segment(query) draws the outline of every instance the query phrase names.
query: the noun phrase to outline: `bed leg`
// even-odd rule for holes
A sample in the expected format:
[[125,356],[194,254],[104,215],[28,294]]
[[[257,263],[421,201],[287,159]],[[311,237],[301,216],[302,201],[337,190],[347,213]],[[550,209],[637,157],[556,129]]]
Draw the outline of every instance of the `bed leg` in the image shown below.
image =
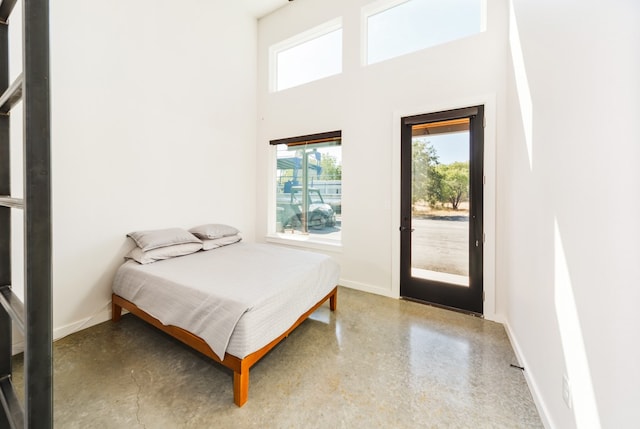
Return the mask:
[[249,369],[241,369],[241,372],[234,372],[234,401],[237,406],[241,407],[245,404],[248,399],[249,375]]
[[331,311],[335,311],[337,307],[337,287],[334,291],[334,292],[330,297],[330,309]]
[[122,307],[118,305],[112,300],[112,321],[115,322],[119,322],[121,318],[122,312]]

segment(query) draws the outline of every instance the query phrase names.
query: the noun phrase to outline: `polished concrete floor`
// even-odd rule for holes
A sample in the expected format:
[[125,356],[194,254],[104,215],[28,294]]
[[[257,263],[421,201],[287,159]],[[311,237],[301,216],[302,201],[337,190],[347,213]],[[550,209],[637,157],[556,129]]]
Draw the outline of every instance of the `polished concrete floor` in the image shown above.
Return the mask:
[[[240,409],[233,404],[232,373],[130,315],[117,324],[109,322],[98,325],[57,341],[54,347],[54,410],[56,428],[317,428],[539,428],[542,424],[521,371],[509,366],[517,363],[503,327],[498,324],[469,316],[412,302],[396,300],[340,288],[337,312],[331,313],[327,303],[251,369],[249,401]],[[15,383],[21,384],[21,355],[15,358]]]

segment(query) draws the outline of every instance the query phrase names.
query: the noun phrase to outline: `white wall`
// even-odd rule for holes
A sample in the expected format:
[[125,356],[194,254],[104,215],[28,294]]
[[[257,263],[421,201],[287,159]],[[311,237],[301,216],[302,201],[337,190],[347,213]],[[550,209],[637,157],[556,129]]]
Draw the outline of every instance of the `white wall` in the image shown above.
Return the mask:
[[[640,419],[640,380],[638,335],[640,291],[637,287],[640,227],[637,221],[640,147],[634,133],[640,107],[639,6],[631,0],[558,2],[513,0],[519,40],[507,51],[507,1],[489,0],[488,29],[484,34],[363,68],[359,62],[360,8],[369,1],[309,0],[292,3],[260,21],[258,51],[255,19],[235,9],[232,2],[192,2],[178,8],[166,1],[89,3],[77,0],[52,3],[52,81],[54,261],[54,328],[58,337],[107,318],[112,275],[130,246],[124,234],[137,229],[188,226],[213,220],[237,225],[248,239],[263,239],[266,233],[269,139],[339,129],[343,130],[344,191],[343,250],[335,255],[343,267],[343,284],[397,297],[399,172],[398,121],[400,116],[450,108],[483,100],[494,106],[489,121],[497,154],[496,283],[492,301],[497,319],[503,316],[548,427],[626,427]],[[267,46],[338,16],[344,17],[344,74],[272,95],[267,92]],[[561,394],[563,373],[569,375],[573,396],[573,410],[565,406]]]
[[188,227],[207,222],[223,222],[237,226],[248,240],[253,240],[255,219],[256,61],[256,19],[237,9],[233,3],[191,1],[179,3],[163,0],[88,2],[80,0],[67,0],[51,3],[51,64],[52,118],[54,337],[59,337],[109,318],[112,278],[124,255],[133,246],[126,234],[134,230],[174,227]]
[[[267,235],[268,185],[263,178],[269,177],[270,155],[268,140],[340,129],[343,133],[343,149],[342,252],[332,254],[342,265],[341,284],[363,290],[390,296],[399,296],[399,206],[400,146],[399,124],[402,116],[449,109],[487,102],[491,104],[488,115],[492,135],[487,144],[495,147],[496,119],[501,113],[496,106],[496,100],[502,100],[506,67],[507,2],[499,0],[489,2],[488,32],[369,66],[362,66],[360,62],[360,32],[361,8],[371,1],[308,0],[292,3],[259,21],[259,51],[257,172],[258,182],[257,238]],[[275,93],[268,93],[268,46],[338,17],[343,17],[343,74]],[[490,284],[485,286],[491,294],[491,300],[486,307],[491,317],[495,307],[494,287]],[[489,171],[493,166],[493,160],[489,159]]]
[[[498,283],[508,288],[508,328],[525,367],[526,374],[550,428],[630,428],[640,420],[640,380],[638,336],[640,291],[638,284],[640,254],[638,212],[640,208],[640,170],[637,163],[640,158],[637,125],[640,114],[640,57],[638,53],[640,37],[640,5],[634,1],[536,1],[513,0],[515,15],[512,30],[517,27],[521,44],[513,43],[508,72],[508,132],[506,144],[500,144],[498,225]],[[562,374],[569,376],[574,408],[568,409],[562,398]]]

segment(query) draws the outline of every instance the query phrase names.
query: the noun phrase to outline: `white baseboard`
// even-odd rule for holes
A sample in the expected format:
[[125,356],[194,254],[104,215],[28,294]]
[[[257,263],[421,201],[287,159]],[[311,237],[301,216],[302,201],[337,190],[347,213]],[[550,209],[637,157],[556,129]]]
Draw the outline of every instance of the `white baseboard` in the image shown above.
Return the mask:
[[361,291],[384,296],[397,299],[400,298],[394,294],[390,289],[386,289],[379,287],[377,287],[362,283],[348,280],[344,279],[340,279],[339,284],[341,286]]
[[12,345],[12,355],[16,355],[24,352],[25,346],[24,341],[17,341],[19,342],[14,342]]
[[54,329],[53,334],[53,340],[55,341],[82,330],[103,322],[110,320],[111,316],[111,308],[109,303],[107,308],[104,308],[91,316],[82,320]]
[[552,423],[549,417],[550,416],[548,409],[535,380],[527,370],[528,366],[526,359],[523,354],[516,338],[507,320],[502,322],[513,349],[520,366],[526,369],[523,372],[526,381],[543,424],[546,429],[554,429],[555,427]]
[[[74,333],[111,319],[111,303],[109,302],[100,310],[91,316],[76,322],[57,328],[53,330],[53,341],[56,341]],[[14,338],[14,341],[12,345],[12,353],[15,355],[24,352],[25,348],[24,338],[20,337],[20,338]]]
[[488,320],[501,324],[505,326],[505,330],[507,324],[506,319],[502,314],[494,313],[490,315],[485,314],[484,316],[486,320]]

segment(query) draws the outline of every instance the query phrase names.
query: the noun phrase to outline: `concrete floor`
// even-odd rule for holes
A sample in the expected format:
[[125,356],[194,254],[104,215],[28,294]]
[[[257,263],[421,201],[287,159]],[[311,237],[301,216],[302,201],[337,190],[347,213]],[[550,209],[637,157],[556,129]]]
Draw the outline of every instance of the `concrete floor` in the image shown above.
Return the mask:
[[[304,428],[540,428],[542,424],[521,371],[509,366],[517,363],[503,327],[495,323],[441,309],[406,301],[402,301],[340,288],[337,312],[331,313],[326,303],[251,370],[249,400],[242,409],[233,405],[232,372],[198,354],[131,315],[127,315],[117,324],[106,322],[57,341],[54,346],[54,404],[56,428]],[[21,385],[22,357],[15,356],[14,383]]]

